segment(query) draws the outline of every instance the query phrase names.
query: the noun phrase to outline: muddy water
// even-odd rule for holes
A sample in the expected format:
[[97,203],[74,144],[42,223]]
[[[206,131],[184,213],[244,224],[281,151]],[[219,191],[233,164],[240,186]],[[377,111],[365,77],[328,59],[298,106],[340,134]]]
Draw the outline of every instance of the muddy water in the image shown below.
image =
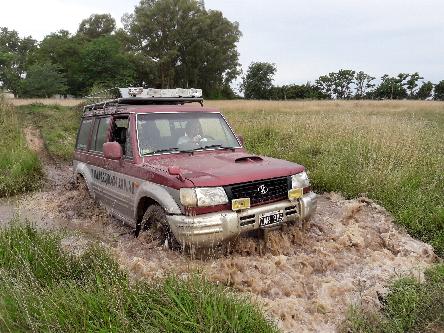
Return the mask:
[[309,223],[291,225],[284,229],[267,233],[263,238],[243,237],[225,246],[213,250],[200,258],[166,249],[157,242],[148,232],[135,239],[131,228],[110,217],[81,190],[73,188],[69,181],[72,171],[69,166],[52,161],[45,152],[38,132],[29,128],[25,133],[30,146],[38,153],[44,163],[47,183],[45,191],[25,196],[13,204],[0,201],[0,223],[16,213],[45,228],[67,228],[77,232],[63,240],[62,247],[79,255],[91,241],[97,241],[110,248],[118,261],[135,278],[148,279],[161,278],[172,273],[185,277],[192,272],[198,272],[213,282],[228,286],[249,296],[263,307],[267,314],[284,332],[333,332],[344,317],[348,306],[357,302],[372,306],[378,306],[378,296],[386,293],[386,284],[395,277],[406,274],[412,274],[421,279],[423,270],[436,259],[432,247],[412,238],[393,224],[391,218],[384,209],[366,199],[346,200],[334,193],[321,195],[317,212]]
[[349,305],[358,302],[378,307],[378,295],[386,293],[385,286],[393,277],[405,274],[413,274],[421,279],[423,269],[435,260],[433,249],[428,245],[413,239],[393,224],[390,217],[382,208],[366,199],[346,200],[334,193],[321,196],[317,213],[310,223],[293,225],[281,230],[268,233],[263,238],[245,237],[218,249],[203,258],[199,258],[166,249],[151,238],[149,233],[142,234],[138,239],[134,238],[131,228],[110,217],[79,190],[64,188],[33,194],[21,202],[21,212],[32,211],[49,223],[62,224],[71,229],[81,231],[84,237],[68,239],[65,243],[76,251],[87,243],[84,238],[97,240],[109,247],[121,265],[136,278],[150,279],[163,277],[171,273],[185,276],[196,271],[214,282],[229,286],[250,296],[263,307],[268,315],[286,332],[333,332],[343,318]]

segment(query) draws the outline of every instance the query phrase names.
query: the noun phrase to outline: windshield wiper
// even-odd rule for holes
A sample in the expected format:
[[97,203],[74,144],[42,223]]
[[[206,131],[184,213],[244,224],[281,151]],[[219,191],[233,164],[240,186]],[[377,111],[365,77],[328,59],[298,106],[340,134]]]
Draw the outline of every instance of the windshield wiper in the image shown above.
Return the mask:
[[210,145],[207,145],[202,147],[201,149],[206,149],[211,148],[209,149],[213,148],[228,149],[234,151],[235,151],[235,148],[234,147],[230,147],[224,146],[220,144],[214,144]]
[[181,151],[177,148],[173,147],[171,148],[155,150],[155,151],[148,153],[151,154],[159,154],[168,152],[172,152]]

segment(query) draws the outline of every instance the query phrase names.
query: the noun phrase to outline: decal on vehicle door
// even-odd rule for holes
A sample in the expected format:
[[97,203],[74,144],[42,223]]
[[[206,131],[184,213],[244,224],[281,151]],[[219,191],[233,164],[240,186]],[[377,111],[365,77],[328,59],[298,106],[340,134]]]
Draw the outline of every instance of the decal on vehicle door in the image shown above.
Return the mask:
[[93,178],[98,181],[105,185],[110,186],[128,193],[133,194],[135,193],[135,184],[133,181],[113,175],[105,171],[92,168],[92,170]]

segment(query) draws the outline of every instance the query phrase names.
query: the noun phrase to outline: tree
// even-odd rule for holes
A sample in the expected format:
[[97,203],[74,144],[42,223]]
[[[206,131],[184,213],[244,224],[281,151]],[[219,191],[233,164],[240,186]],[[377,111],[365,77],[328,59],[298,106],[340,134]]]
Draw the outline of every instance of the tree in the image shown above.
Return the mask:
[[275,64],[264,62],[254,62],[249,65],[246,76],[244,76],[241,86],[241,91],[243,91],[245,99],[268,99],[270,96],[270,90],[272,87],[273,76],[274,76],[276,72],[276,68]]
[[93,39],[108,35],[109,35],[114,31],[116,27],[116,23],[113,17],[109,14],[92,14],[89,18],[82,20],[79,26],[77,33],[79,35],[86,38]]
[[21,83],[23,96],[28,97],[41,97],[48,98],[56,94],[64,94],[67,90],[66,80],[60,72],[61,68],[58,66],[48,62],[41,64],[36,64],[29,67],[26,78]]
[[80,97],[85,90],[86,86],[82,79],[80,55],[85,42],[75,36],[71,36],[69,32],[64,30],[60,30],[45,37],[40,43],[38,49],[36,49],[30,57],[30,64],[40,64],[49,62],[59,66],[61,74],[67,79],[68,90],[67,93]]
[[408,91],[410,99],[411,98],[415,98],[416,92],[417,92],[416,89],[418,86],[418,81],[423,79],[424,78],[420,76],[418,72],[416,72],[414,73],[409,75],[409,77],[406,81],[406,87]]
[[119,41],[115,36],[105,36],[93,40],[83,46],[79,56],[81,78],[85,88],[83,94],[87,94],[93,86],[100,86],[104,88],[111,88],[117,86],[128,86],[133,84],[135,77],[135,69],[127,53],[124,52],[122,46]]
[[333,78],[329,75],[321,75],[315,82],[316,85],[319,90],[326,96],[330,99],[334,98],[333,93]]
[[444,79],[437,84],[435,85],[434,94],[434,99],[437,100],[444,100]]
[[316,84],[320,91],[331,98],[343,99],[347,99],[351,98],[352,94],[352,90],[351,86],[354,81],[355,71],[351,70],[346,70],[342,69],[337,72],[332,72],[327,75],[323,75],[316,80]]
[[346,70],[342,69],[335,73],[331,73],[333,80],[333,92],[337,99],[347,99],[351,98],[352,94],[351,84],[354,82],[355,71],[351,70]]
[[360,99],[364,98],[375,85],[371,82],[376,79],[375,78],[367,74],[362,71],[359,71],[355,76],[355,98]]
[[36,48],[36,41],[29,37],[21,39],[16,31],[5,28],[0,28],[0,81],[3,87],[12,91],[16,95],[20,93],[20,84],[21,78],[25,73],[30,52]]
[[317,86],[313,85],[309,82],[299,85],[295,84],[285,85],[281,87],[281,93],[279,99],[287,99],[291,100],[298,99],[325,99],[326,97],[319,90]]
[[431,97],[434,86],[432,82],[428,81],[429,82],[423,82],[422,84],[415,95],[416,98],[418,99],[425,100],[430,97]]
[[381,82],[375,90],[373,94],[375,98],[384,99],[402,99],[407,97],[407,92],[404,86],[405,85],[404,80],[410,75],[401,73],[396,77],[390,77],[387,73],[381,77]]
[[140,4],[135,8],[134,14],[125,16],[123,20],[125,28],[128,48],[135,54],[142,54],[157,71],[156,80],[149,84],[166,88],[180,85],[186,87],[194,86],[203,88],[207,96],[227,88],[229,84],[239,73],[238,53],[236,46],[241,34],[237,22],[231,22],[224,17],[221,12],[211,10],[207,11],[202,4],[194,0],[141,0]]

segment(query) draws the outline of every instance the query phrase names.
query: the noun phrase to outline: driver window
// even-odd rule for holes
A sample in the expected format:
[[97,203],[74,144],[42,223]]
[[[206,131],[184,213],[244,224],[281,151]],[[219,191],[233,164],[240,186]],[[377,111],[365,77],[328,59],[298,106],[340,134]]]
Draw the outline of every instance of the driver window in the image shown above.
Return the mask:
[[95,142],[93,150],[97,152],[102,152],[103,150],[103,144],[108,141],[108,137],[109,129],[110,118],[108,117],[104,117],[100,118],[96,118],[95,129],[96,133]]

